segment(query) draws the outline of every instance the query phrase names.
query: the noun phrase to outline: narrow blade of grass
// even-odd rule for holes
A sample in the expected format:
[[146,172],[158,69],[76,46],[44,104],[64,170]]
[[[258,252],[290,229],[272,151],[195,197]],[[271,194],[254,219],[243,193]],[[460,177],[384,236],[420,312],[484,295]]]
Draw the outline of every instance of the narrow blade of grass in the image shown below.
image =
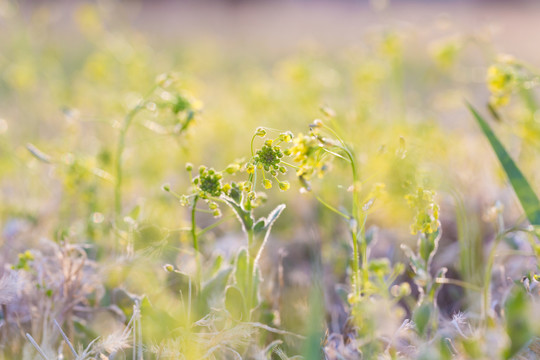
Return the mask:
[[508,153],[487,122],[482,117],[469,103],[466,104],[478,123],[484,134],[487,138],[496,154],[523,208],[528,219],[532,225],[540,226],[540,201],[529,183]]

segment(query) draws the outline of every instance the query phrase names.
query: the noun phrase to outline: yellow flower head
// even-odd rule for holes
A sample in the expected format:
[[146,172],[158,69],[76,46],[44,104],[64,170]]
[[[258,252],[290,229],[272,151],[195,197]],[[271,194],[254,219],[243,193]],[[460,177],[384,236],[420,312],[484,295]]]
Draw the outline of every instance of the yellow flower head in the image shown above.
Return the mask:
[[293,158],[293,161],[298,164],[297,176],[301,177],[304,180],[310,180],[313,176],[315,174],[321,177],[328,167],[323,147],[319,140],[315,136],[299,134],[293,141],[293,146],[289,149]]

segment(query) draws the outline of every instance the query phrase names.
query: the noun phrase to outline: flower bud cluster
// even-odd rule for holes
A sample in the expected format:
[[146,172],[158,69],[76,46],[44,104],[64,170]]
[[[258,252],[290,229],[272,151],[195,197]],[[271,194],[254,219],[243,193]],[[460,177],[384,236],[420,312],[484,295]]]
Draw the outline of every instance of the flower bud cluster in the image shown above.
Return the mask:
[[439,205],[434,201],[435,192],[418,187],[415,194],[410,194],[405,197],[410,207],[416,211],[416,213],[413,224],[411,226],[411,233],[414,234],[421,233],[428,234],[436,232],[440,228],[439,215]]

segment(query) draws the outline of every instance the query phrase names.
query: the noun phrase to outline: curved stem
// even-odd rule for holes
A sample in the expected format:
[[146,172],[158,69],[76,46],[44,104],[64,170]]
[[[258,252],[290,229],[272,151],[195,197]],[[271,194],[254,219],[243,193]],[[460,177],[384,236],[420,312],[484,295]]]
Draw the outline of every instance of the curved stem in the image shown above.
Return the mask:
[[225,217],[201,230],[197,233],[197,236],[200,236],[209,231],[215,228],[225,222],[235,217],[235,215],[230,215],[226,217]]
[[125,147],[125,143],[127,132],[134,117],[143,106],[140,104],[135,107],[128,113],[124,119],[120,132],[116,152],[115,162],[116,178],[114,193],[115,203],[115,214],[117,218],[121,215],[122,199],[121,189],[123,180],[122,163],[122,157]]
[[280,162],[285,165],[298,170],[299,168],[300,167],[291,164],[282,160]]
[[251,140],[251,144],[250,149],[251,147],[251,154],[253,158],[254,155],[254,149],[253,151],[254,140],[257,135],[255,135],[257,134],[253,135]]
[[[351,229],[353,245],[353,260],[352,265],[354,276],[354,287],[357,295],[361,293],[362,288],[369,280],[367,268],[367,245],[365,242],[364,230],[365,226],[363,224],[360,229],[358,228],[360,220],[359,205],[359,190],[357,185],[359,181],[356,162],[353,154],[351,150],[339,135],[331,128],[325,125],[324,128],[334,135],[341,144],[341,147],[350,163],[353,180],[353,188],[352,212],[351,210],[352,217],[356,223]],[[363,275],[360,279],[360,256],[362,259],[362,269]],[[358,244],[359,240],[361,244],[360,250]]]
[[316,199],[323,205],[330,210],[335,213],[342,217],[343,217],[348,220],[350,220],[351,217],[340,211],[334,207],[329,204],[320,197],[317,195],[315,195]]
[[117,218],[121,215],[122,207],[122,195],[121,191],[123,179],[122,164],[122,158],[125,147],[125,143],[128,130],[138,112],[143,109],[146,103],[146,99],[155,91],[157,85],[154,85],[138,104],[129,111],[125,117],[121,126],[115,156],[115,163],[116,179],[114,191],[115,208],[115,215]]

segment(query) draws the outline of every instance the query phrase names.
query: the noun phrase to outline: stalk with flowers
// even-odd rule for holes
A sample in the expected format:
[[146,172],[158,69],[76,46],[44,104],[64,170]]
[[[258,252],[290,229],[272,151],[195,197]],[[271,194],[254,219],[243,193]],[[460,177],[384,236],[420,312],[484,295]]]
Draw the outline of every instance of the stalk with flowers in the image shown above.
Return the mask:
[[[267,133],[266,129],[258,128],[253,136],[251,143],[251,158],[246,161],[238,161],[231,164],[222,171],[200,166],[196,175],[192,174],[193,167],[190,163],[186,167],[191,177],[192,189],[190,194],[184,195],[176,195],[180,200],[182,204],[191,207],[191,235],[197,260],[196,280],[197,286],[201,288],[201,261],[199,257],[199,243],[196,220],[197,205],[203,201],[207,204],[208,210],[214,217],[218,218],[222,216],[220,205],[226,205],[231,209],[240,223],[246,238],[246,247],[240,250],[236,256],[234,268],[234,279],[227,287],[225,293],[225,302],[231,314],[242,321],[251,321],[252,313],[259,304],[258,286],[261,280],[258,263],[271,230],[272,226],[285,208],[284,204],[279,205],[265,217],[257,219],[254,214],[254,210],[263,203],[266,198],[264,193],[256,191],[261,185],[266,191],[272,187],[273,182],[277,182],[280,190],[285,192],[290,186],[288,182],[280,179],[280,175],[287,173],[286,165],[291,166],[283,161],[283,157],[289,154],[289,150],[282,150],[282,145],[292,142],[292,133],[288,132],[282,133],[275,139],[266,139],[262,147],[254,152],[254,140],[258,137],[265,138]],[[247,175],[247,180],[239,182],[235,181],[225,182],[224,175]],[[168,186],[164,189],[171,192]]]

